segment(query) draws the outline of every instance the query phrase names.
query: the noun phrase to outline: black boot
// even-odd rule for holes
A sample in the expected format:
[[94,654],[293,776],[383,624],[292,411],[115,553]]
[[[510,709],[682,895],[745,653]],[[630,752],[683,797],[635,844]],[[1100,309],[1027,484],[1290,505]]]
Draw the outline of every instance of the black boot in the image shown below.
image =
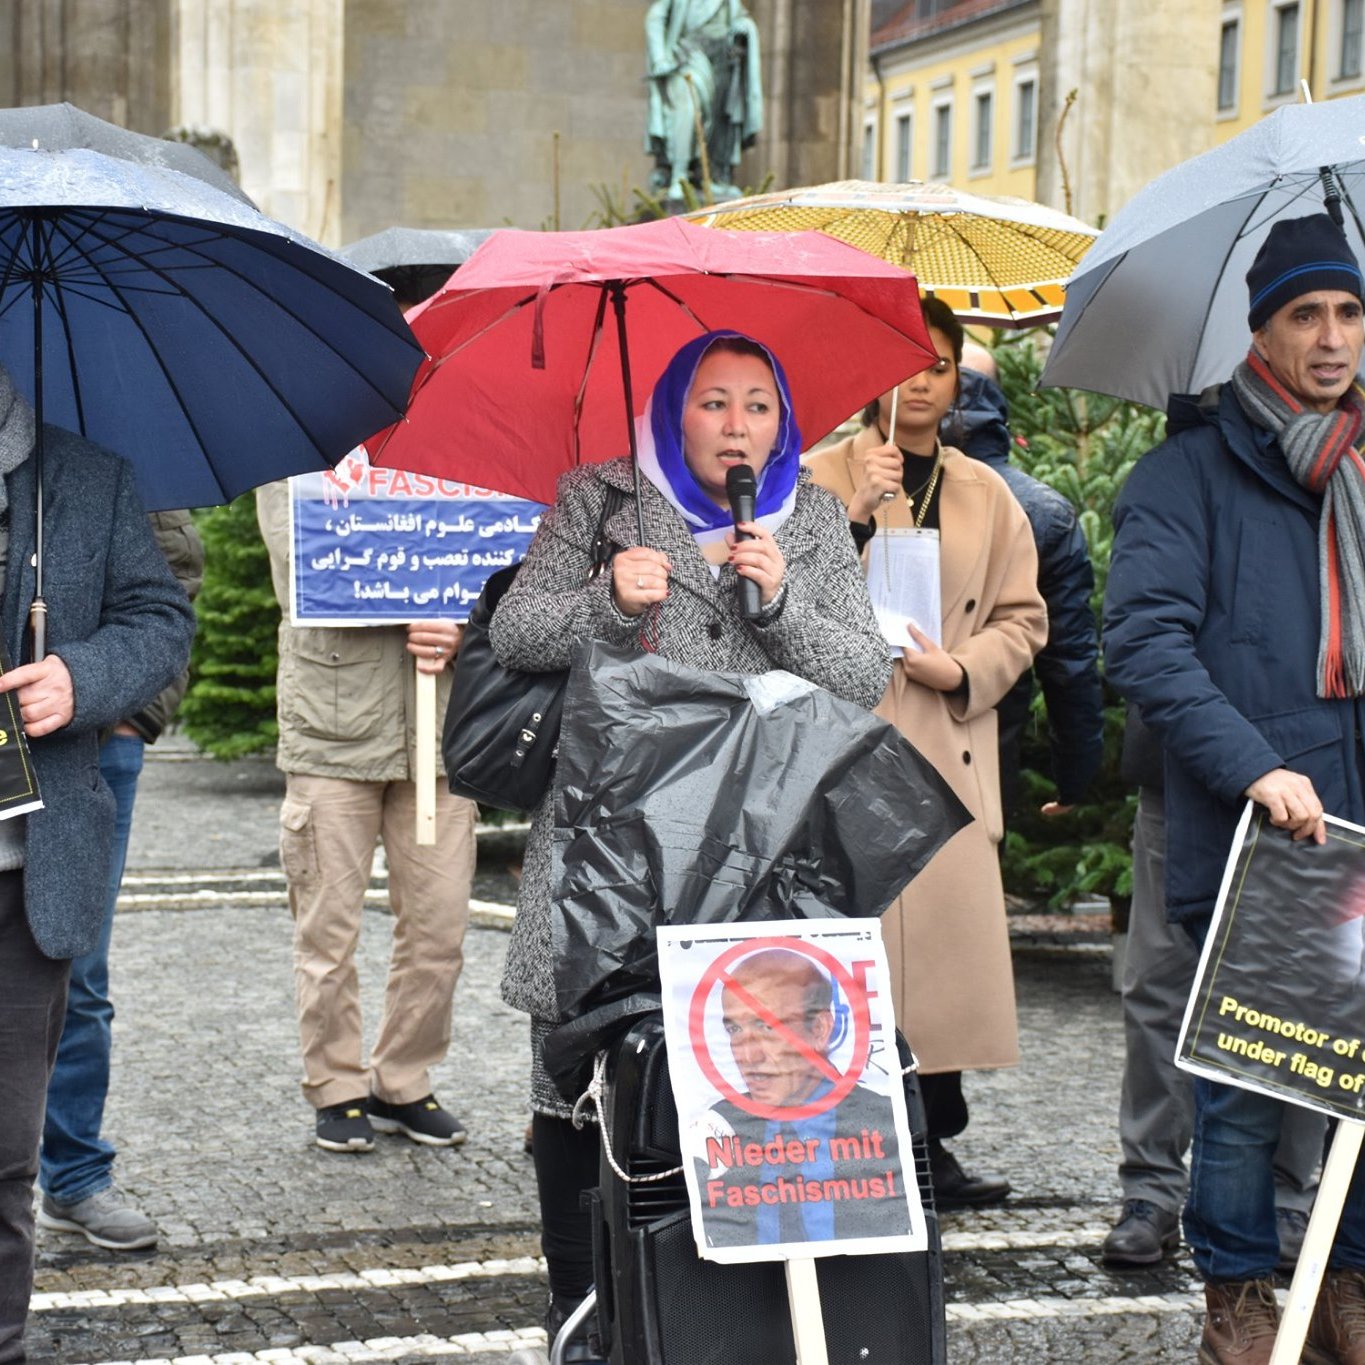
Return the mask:
[[954,1155],[946,1149],[938,1139],[930,1138],[927,1143],[931,1178],[936,1208],[941,1211],[985,1206],[1001,1202],[1009,1195],[1011,1188],[1008,1181],[998,1175],[976,1175],[964,1171]]
[[1120,1218],[1106,1237],[1102,1246],[1102,1259],[1107,1266],[1147,1266],[1157,1264],[1178,1247],[1180,1242],[1179,1216],[1142,1199],[1126,1199]]

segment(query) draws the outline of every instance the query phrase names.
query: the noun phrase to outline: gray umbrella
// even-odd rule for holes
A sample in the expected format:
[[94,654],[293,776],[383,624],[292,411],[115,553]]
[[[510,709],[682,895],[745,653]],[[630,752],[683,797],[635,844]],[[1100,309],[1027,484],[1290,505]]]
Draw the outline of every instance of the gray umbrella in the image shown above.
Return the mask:
[[409,303],[420,301],[433,294],[491,233],[492,229],[423,229],[395,226],[351,243],[339,253],[352,264],[389,284],[399,299]]
[[1356,206],[1365,205],[1365,95],[1318,104],[1286,106],[1221,146],[1177,166],[1142,189],[1114,218],[1068,283],[1065,307],[1040,384],[1093,390],[1164,409],[1171,393],[1194,392],[1226,379],[1248,350],[1246,272],[1273,222],[1337,208],[1357,257],[1365,262],[1365,238]]
[[0,146],[55,151],[84,148],[145,166],[165,168],[188,174],[247,204],[255,206],[230,174],[188,143],[132,132],[67,103],[0,109]]

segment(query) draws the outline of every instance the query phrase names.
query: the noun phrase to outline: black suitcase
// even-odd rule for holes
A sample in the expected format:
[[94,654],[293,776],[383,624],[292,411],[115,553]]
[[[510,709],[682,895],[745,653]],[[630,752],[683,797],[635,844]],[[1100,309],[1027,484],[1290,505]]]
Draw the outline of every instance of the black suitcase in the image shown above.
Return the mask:
[[[594,1246],[598,1325],[612,1365],[796,1365],[783,1263],[720,1264],[699,1259],[695,1248],[683,1173],[643,1183],[626,1183],[611,1169],[611,1156],[630,1177],[658,1175],[677,1169],[681,1160],[676,1110],[669,1081],[662,1018],[656,1014],[638,1022],[608,1054],[601,1186],[594,1196]],[[830,1365],[942,1365],[946,1357],[941,1249],[923,1136],[926,1125],[916,1076],[906,1076],[906,1093],[915,1165],[928,1226],[929,1248],[924,1253],[819,1257],[816,1262]]]

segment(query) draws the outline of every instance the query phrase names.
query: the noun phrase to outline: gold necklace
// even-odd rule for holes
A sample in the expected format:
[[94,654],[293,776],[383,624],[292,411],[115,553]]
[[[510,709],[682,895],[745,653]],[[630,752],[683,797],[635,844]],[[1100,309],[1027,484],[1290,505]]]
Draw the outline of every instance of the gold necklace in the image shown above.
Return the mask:
[[[908,492],[905,494],[908,507],[914,518],[913,524],[916,529],[921,528],[924,521],[940,476],[943,462],[942,445],[938,444],[936,451],[935,461],[928,479],[912,494]],[[915,497],[923,492],[918,513],[915,512]]]

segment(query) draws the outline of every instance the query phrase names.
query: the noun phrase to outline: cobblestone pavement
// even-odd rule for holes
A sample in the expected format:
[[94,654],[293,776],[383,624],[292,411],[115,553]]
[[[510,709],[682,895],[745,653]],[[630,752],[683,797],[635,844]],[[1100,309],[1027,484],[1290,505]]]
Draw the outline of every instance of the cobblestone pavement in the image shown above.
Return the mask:
[[[481,866],[478,894],[487,903],[469,936],[450,1055],[436,1076],[436,1093],[467,1122],[471,1138],[458,1150],[430,1149],[382,1135],[372,1155],[329,1155],[312,1146],[311,1113],[299,1094],[287,914],[274,850],[280,778],[266,762],[220,765],[196,759],[176,743],[150,752],[138,805],[124,904],[114,937],[115,1068],[106,1129],[119,1146],[118,1179],[158,1222],[164,1238],[154,1253],[101,1252],[73,1235],[43,1231],[28,1348],[35,1362],[180,1362],[184,1365],[454,1359],[489,1365],[538,1340],[543,1296],[531,1162],[523,1152],[526,1025],[497,998],[510,879],[502,866]],[[944,1219],[952,1362],[1183,1362],[1193,1359],[1199,1324],[1195,1278],[1185,1257],[1148,1272],[1115,1275],[1099,1266],[1098,1247],[1115,1209],[1116,1114],[1120,1027],[1108,956],[1096,943],[1069,947],[1057,926],[1030,923],[1015,944],[1025,1062],[1015,1070],[968,1078],[973,1125],[955,1147],[966,1167],[1003,1171],[1016,1193],[1001,1209]],[[359,948],[366,1018],[375,1018],[387,950],[381,874]]]

